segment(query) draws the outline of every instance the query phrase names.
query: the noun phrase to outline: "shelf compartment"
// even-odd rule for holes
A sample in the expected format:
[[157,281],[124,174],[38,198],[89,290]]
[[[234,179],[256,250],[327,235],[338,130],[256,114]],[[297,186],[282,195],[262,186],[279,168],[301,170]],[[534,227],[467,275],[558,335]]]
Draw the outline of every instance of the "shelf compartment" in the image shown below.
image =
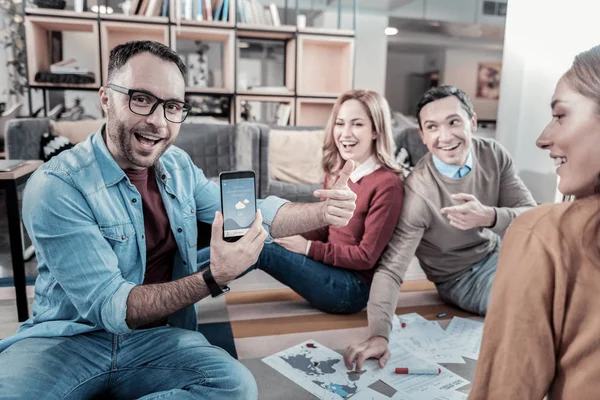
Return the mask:
[[[221,29],[182,26],[178,27],[172,27],[173,49],[179,53],[188,68],[188,78],[186,91],[191,92],[196,91],[200,91],[228,93],[233,93],[234,89],[234,59],[235,55],[234,42],[234,31]],[[205,72],[199,68],[199,58],[197,51],[191,44],[195,41],[208,42],[210,45],[205,56],[210,71],[206,71],[207,75],[212,71],[212,82],[206,82],[212,86],[198,86],[193,83],[196,82],[195,78]],[[209,81],[210,76],[206,76],[206,81]],[[220,59],[218,63],[213,62],[216,59]]]
[[[235,123],[240,123],[245,121],[263,123],[269,125],[277,125],[276,116],[280,112],[279,105],[285,105],[289,107],[288,112],[289,116],[286,123],[282,126],[294,125],[295,102],[293,97],[259,96],[254,96],[238,95],[236,98],[236,116]],[[244,103],[249,103],[251,107],[250,113],[251,117],[243,118],[242,114],[244,113]]]
[[[100,69],[97,49],[98,45],[98,24],[96,20],[74,19],[40,16],[27,16],[25,20],[28,67],[29,72],[28,81],[32,86],[47,87],[59,86],[73,88],[92,88],[100,85]],[[39,72],[49,72],[52,61],[52,47],[50,37],[50,32],[63,32],[63,42],[64,36],[76,31],[78,40],[87,44],[93,43],[95,47],[91,53],[91,61],[84,57],[78,57],[80,66],[84,67],[94,74],[94,82],[82,84],[76,84],[56,82],[36,82],[35,75]],[[66,54],[68,49],[63,48],[64,60],[69,58]]]
[[354,60],[354,39],[341,37],[310,35],[302,35],[298,34],[298,53],[297,94],[301,96],[336,96],[352,88],[352,76]]
[[336,99],[310,98],[298,98],[296,101],[296,125],[301,126],[326,126],[334,106]]
[[129,23],[125,24],[118,22],[105,21],[101,23],[101,43],[103,79],[106,84],[108,69],[108,63],[110,52],[115,46],[134,40],[153,40],[169,46],[169,34],[167,25],[144,24],[134,23]]
[[[252,95],[274,95],[286,96],[295,94],[295,78],[296,40],[285,38],[280,39],[248,37],[240,37],[238,34],[237,49],[237,85],[236,92]],[[266,87],[286,88],[286,92],[278,91],[262,90]]]

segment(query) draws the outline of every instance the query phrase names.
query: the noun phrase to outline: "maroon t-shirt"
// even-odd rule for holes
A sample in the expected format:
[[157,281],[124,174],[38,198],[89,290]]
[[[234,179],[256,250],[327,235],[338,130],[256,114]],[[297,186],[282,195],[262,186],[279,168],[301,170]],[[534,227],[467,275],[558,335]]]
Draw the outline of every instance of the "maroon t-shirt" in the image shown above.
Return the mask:
[[[155,174],[155,168],[151,167],[143,170],[126,170],[125,173],[141,195],[144,220],[146,248],[146,270],[143,284],[158,284],[172,281],[173,265],[177,246],[159,190]],[[150,325],[159,326],[166,324],[166,319]]]

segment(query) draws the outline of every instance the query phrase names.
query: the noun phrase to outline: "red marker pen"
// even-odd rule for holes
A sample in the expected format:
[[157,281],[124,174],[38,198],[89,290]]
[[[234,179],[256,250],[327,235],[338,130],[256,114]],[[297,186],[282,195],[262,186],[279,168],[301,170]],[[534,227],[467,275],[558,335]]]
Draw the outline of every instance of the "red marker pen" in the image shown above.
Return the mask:
[[434,375],[438,375],[442,372],[440,368],[396,368],[395,371],[396,374],[419,374]]

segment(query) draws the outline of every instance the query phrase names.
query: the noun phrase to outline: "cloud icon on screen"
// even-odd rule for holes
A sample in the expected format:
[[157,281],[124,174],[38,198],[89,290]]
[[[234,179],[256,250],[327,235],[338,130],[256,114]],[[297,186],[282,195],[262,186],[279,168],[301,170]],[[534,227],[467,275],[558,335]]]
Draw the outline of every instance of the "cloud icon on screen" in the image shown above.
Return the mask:
[[249,202],[248,198],[247,200],[246,198],[243,202],[243,203],[248,204]]
[[243,209],[247,206],[243,203],[245,202],[239,201],[241,202],[236,203],[235,208],[239,210]]

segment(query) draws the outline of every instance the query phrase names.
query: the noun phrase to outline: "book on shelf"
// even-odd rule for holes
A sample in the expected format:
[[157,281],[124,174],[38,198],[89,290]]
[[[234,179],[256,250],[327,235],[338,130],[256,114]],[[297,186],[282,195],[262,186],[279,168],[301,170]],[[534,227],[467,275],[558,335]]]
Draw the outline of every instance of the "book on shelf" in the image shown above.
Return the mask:
[[54,74],[76,74],[85,75],[91,72],[89,70],[81,67],[77,64],[77,60],[73,58],[65,60],[55,63],[50,66],[50,72]]
[[289,123],[289,121],[291,113],[291,105],[286,103],[280,103],[277,108],[275,118],[275,125],[280,126],[287,126]]
[[273,26],[281,26],[280,18],[279,17],[279,13],[277,7],[274,3],[271,3],[269,7],[273,24]]
[[172,0],[174,3],[174,17],[175,21],[185,20],[208,21],[220,21],[227,22],[229,18],[229,2],[234,0]]
[[169,9],[169,0],[132,0],[131,8],[130,8],[132,15],[143,16],[147,17],[162,16],[167,16]]
[[237,17],[239,22],[247,24],[274,26],[281,26],[278,9],[276,4],[272,3],[270,5],[266,6],[260,3],[259,0],[237,0],[237,10],[238,14]]

